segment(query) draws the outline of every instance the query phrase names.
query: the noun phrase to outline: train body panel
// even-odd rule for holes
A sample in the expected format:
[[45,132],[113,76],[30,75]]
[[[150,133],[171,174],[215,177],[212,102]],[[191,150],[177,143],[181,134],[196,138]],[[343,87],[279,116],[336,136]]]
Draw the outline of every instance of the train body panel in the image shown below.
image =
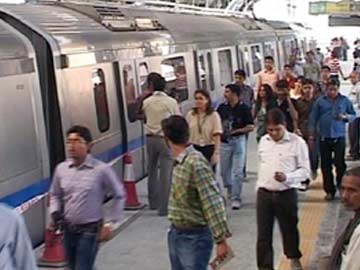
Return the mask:
[[[272,55],[279,70],[286,61],[297,39],[291,28],[273,27],[269,22],[237,17],[182,14],[172,12],[121,6],[114,7],[68,4],[28,5],[0,5],[0,31],[2,24],[14,32],[12,40],[23,40],[12,45],[19,59],[9,59],[4,56],[11,54],[11,50],[0,41],[0,80],[2,91],[0,110],[10,110],[0,115],[5,118],[2,122],[6,127],[0,137],[1,159],[5,165],[0,174],[0,199],[14,206],[28,203],[29,209],[24,213],[34,244],[39,243],[44,228],[45,216],[45,205],[43,200],[29,203],[36,195],[46,193],[50,180],[50,175],[56,164],[66,157],[65,141],[67,129],[76,123],[89,126],[94,138],[93,154],[105,162],[111,163],[119,175],[123,176],[123,165],[122,156],[127,152],[132,153],[135,169],[135,179],[141,179],[147,174],[146,139],[142,122],[135,118],[139,109],[138,99],[146,92],[146,76],[151,72],[159,72],[165,77],[168,93],[177,99],[184,114],[191,109],[194,103],[194,91],[198,88],[208,89],[215,103],[221,102],[225,85],[233,81],[233,72],[241,67],[249,74],[248,82],[254,87],[257,73],[264,67],[264,56]],[[115,29],[120,23],[109,26],[99,21],[99,14],[105,10],[123,18],[121,31]],[[9,73],[1,64],[12,60],[15,72]],[[23,198],[13,202],[5,200],[17,194]],[[156,28],[147,28],[150,21],[156,21]],[[33,190],[27,197],[21,192],[25,189]],[[7,115],[14,106],[11,118]],[[1,180],[3,176],[8,176],[6,181]],[[17,172],[16,176],[8,172]],[[28,65],[32,62],[32,70]]]

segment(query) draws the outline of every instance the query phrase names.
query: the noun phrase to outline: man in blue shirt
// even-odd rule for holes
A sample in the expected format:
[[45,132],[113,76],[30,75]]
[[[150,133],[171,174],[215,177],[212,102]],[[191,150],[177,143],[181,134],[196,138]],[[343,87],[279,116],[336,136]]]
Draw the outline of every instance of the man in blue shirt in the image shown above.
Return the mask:
[[317,124],[319,124],[320,132],[320,145],[321,167],[323,178],[323,187],[326,193],[325,200],[329,201],[333,200],[336,192],[336,188],[334,184],[332,169],[332,165],[334,164],[336,169],[336,179],[338,188],[341,184],[341,180],[346,169],[346,166],[344,158],[345,154],[345,126],[346,122],[351,122],[355,117],[355,112],[351,101],[345,96],[339,93],[337,81],[331,80],[328,85],[326,95],[319,97],[313,106],[309,121],[309,140],[310,148],[313,144],[314,136]]
[[0,238],[0,269],[8,270],[35,270],[39,268],[37,268],[35,258],[29,237],[23,220],[20,215],[17,214],[15,210],[9,208],[4,205],[0,205],[0,219],[1,223]]

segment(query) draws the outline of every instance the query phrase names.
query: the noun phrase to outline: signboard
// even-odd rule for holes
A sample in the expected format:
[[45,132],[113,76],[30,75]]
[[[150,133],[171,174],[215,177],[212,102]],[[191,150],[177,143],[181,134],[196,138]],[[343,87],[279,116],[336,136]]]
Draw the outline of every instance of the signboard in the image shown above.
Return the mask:
[[330,15],[329,18],[329,26],[360,26],[360,16],[356,15]]

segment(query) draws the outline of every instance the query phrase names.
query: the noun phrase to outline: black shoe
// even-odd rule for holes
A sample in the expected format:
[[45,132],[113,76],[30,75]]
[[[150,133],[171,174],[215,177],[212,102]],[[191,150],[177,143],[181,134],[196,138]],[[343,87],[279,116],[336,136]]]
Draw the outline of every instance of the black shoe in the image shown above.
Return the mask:
[[327,201],[333,201],[335,199],[335,195],[333,194],[327,193],[325,197],[323,198]]

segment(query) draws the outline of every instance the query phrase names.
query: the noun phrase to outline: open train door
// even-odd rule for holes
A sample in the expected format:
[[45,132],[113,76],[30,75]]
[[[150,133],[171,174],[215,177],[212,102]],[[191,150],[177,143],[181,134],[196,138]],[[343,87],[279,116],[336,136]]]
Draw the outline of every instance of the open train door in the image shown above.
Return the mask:
[[143,125],[142,121],[138,120],[138,113],[140,108],[139,99],[140,94],[138,81],[137,79],[136,64],[135,60],[128,60],[124,61],[119,61],[119,69],[121,81],[121,87],[124,99],[125,113],[125,118],[127,129],[127,141],[128,151],[131,153],[133,161],[135,174],[135,179],[138,180],[145,176],[146,171],[144,165],[145,160],[144,151],[144,147],[145,141],[144,134]]

